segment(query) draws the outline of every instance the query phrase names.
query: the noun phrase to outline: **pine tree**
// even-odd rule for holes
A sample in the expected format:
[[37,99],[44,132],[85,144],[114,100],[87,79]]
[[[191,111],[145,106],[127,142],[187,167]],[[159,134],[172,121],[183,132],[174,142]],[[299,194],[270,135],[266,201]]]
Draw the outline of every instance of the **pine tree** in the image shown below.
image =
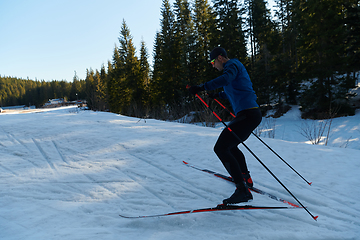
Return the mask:
[[96,110],[96,92],[94,80],[94,72],[91,68],[86,70],[86,76],[85,80],[86,84],[86,96],[87,104],[90,109]]
[[168,0],[163,0],[161,11],[162,20],[160,24],[161,30],[157,33],[155,43],[155,48],[153,76],[152,83],[153,103],[157,106],[162,106],[166,104],[173,104],[175,99],[174,92],[174,62],[173,58],[174,54],[174,14],[172,10]]
[[78,84],[79,86],[79,79],[77,75],[76,71],[74,71],[74,75],[72,84],[71,85],[69,100],[74,101],[74,100],[78,100],[79,95],[77,94],[79,94],[79,90],[77,89],[79,89]]
[[278,9],[276,13],[278,20],[276,23],[278,26],[280,39],[279,50],[274,60],[274,77],[277,84],[276,91],[280,99],[283,95],[287,104],[297,104],[297,99],[299,88],[299,80],[297,72],[298,68],[297,59],[297,39],[298,31],[297,33],[296,23],[294,19],[294,12],[296,8],[292,0],[276,0],[277,7]]
[[174,51],[172,73],[173,77],[173,95],[174,103],[179,106],[184,102],[182,98],[187,94],[185,86],[189,83],[191,78],[194,71],[194,65],[193,63],[195,54],[194,41],[194,31],[193,22],[191,17],[191,13],[190,6],[187,0],[176,0],[174,4],[174,14],[175,18],[174,27],[174,42],[173,47]]
[[216,27],[215,22],[215,16],[212,12],[212,9],[210,5],[207,0],[195,0],[194,11],[193,15],[195,43],[195,55],[193,61],[195,71],[192,75],[194,76],[190,79],[191,85],[199,84],[208,81],[216,76],[214,71],[210,71],[211,68],[209,56],[210,51],[217,45],[214,44],[215,36],[214,37]]
[[139,75],[140,67],[138,59],[135,55],[135,51],[136,51],[134,46],[132,37],[130,33],[130,29],[127,26],[125,20],[123,20],[120,37],[119,38],[120,46],[119,50],[120,56],[122,63],[122,70],[124,73],[124,80],[121,84],[121,91],[123,95],[124,106],[129,107],[132,101],[136,99],[141,99],[141,94],[140,79]]
[[144,88],[140,72],[140,62],[135,54],[136,50],[133,43],[133,39],[130,33],[130,31],[124,19],[120,31],[119,41],[120,47],[114,49],[112,68],[109,72],[108,81],[108,85],[109,103],[111,111],[131,115],[137,114],[133,110],[134,106],[138,106],[142,104],[142,96]]
[[120,93],[120,82],[124,77],[122,70],[122,66],[118,47],[115,45],[113,53],[112,62],[108,64],[108,75],[107,79],[108,99],[109,103],[110,111],[113,112],[119,113],[121,110],[121,101],[122,99]]
[[103,65],[100,71],[96,70],[94,76],[93,75],[94,83],[93,81],[94,95],[94,105],[93,109],[96,110],[103,111],[107,108],[106,103],[107,97],[106,82],[106,78],[107,78],[104,65]]
[[302,104],[305,110],[313,112],[314,116],[318,113],[329,112],[329,109],[334,108],[333,104],[346,106],[343,101],[348,90],[345,83],[345,79],[337,73],[345,73],[345,58],[344,53],[346,52],[344,42],[346,31],[344,20],[343,1],[325,0],[307,1],[299,0],[299,11],[298,15],[299,23],[299,37],[300,70],[302,71],[304,79],[309,79],[311,84],[306,87],[306,90],[302,96]]
[[227,50],[229,57],[233,58],[237,58],[244,63],[247,59],[246,45],[244,33],[242,27],[242,20],[241,16],[242,12],[239,5],[238,1],[224,0],[214,0],[214,9],[217,15],[217,21],[216,25],[218,30],[218,40],[217,45],[219,45]]
[[159,105],[161,101],[161,93],[159,90],[159,86],[160,80],[162,73],[160,69],[161,69],[162,62],[161,55],[161,39],[160,34],[158,31],[155,36],[154,46],[153,51],[153,71],[151,72],[151,76],[149,85],[150,93],[150,106],[155,109],[155,106]]
[[272,63],[274,55],[278,52],[278,48],[280,40],[278,32],[275,25],[271,20],[270,12],[266,7],[266,2],[263,0],[248,0],[244,3],[247,5],[246,11],[248,14],[247,25],[249,29],[249,35],[251,46],[251,64],[249,69],[249,73],[254,85],[254,87],[258,97],[258,101],[260,104],[269,103],[273,100],[274,84],[276,80],[273,75]]
[[[344,2],[344,22],[346,31],[345,46],[345,53],[347,65],[347,78],[349,87],[353,87],[355,82],[355,73],[360,70],[359,62],[360,62],[360,0],[348,0]],[[354,77],[350,77],[352,71]]]
[[150,66],[148,60],[148,54],[145,42],[143,41],[141,42],[140,55],[140,71],[142,86],[143,89],[142,100],[144,107],[148,108],[150,103],[150,98],[149,93],[150,95],[150,88],[149,90],[150,84]]
[[107,83],[108,75],[105,68],[105,65],[103,64],[100,71],[101,93],[101,111],[104,111],[109,109],[108,98],[108,94]]

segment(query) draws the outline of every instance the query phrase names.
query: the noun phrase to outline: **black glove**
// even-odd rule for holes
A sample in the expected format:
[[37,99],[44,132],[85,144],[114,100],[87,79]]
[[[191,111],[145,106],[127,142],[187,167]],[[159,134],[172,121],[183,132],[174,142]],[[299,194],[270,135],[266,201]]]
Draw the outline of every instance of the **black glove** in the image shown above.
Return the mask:
[[195,95],[200,92],[205,90],[204,85],[202,84],[200,85],[198,85],[192,86],[188,89],[190,93]]
[[214,99],[219,98],[219,93],[210,93],[208,94],[209,98]]

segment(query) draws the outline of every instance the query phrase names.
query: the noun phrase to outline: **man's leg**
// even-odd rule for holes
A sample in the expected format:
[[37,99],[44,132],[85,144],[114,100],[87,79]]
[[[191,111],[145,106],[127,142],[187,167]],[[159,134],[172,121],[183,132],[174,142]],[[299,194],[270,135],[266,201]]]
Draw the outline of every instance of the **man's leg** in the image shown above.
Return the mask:
[[237,146],[240,143],[233,135],[228,129],[224,129],[220,135],[214,147],[214,150],[218,157],[221,161],[228,172],[232,177],[233,178],[235,183],[239,184],[243,182],[242,173],[239,163],[232,153],[230,149]]
[[245,182],[248,187],[253,187],[253,182],[249,172],[247,166],[244,154],[241,152],[237,146],[230,150],[232,155],[235,157],[240,167],[242,174],[242,176]]
[[234,134],[227,129],[224,129],[220,135],[215,145],[214,150],[217,155],[229,173],[232,177],[237,187],[235,193],[229,198],[222,201],[226,204],[245,202],[252,199],[252,195],[248,190],[243,178],[243,173],[248,173],[245,158],[243,154],[237,147],[240,143],[246,140],[254,129],[258,126],[261,121],[261,112],[257,109],[255,110],[245,111],[237,116],[229,125],[230,129],[238,136],[234,136]]

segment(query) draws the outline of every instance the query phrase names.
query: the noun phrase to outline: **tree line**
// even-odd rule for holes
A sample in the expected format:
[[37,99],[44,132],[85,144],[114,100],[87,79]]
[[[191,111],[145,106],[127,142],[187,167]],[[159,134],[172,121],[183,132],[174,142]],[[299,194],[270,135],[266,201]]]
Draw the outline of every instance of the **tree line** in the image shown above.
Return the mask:
[[68,100],[85,99],[87,98],[85,88],[85,80],[79,80],[75,74],[73,82],[61,81],[56,81],[54,80],[50,82],[42,80],[42,81],[26,79],[21,79],[14,77],[5,77],[0,76],[0,106],[11,106],[22,105],[42,107],[41,106],[50,99],[59,98],[64,98]]
[[180,118],[191,110],[202,109],[196,104],[196,99],[187,92],[186,85],[193,85],[208,81],[220,74],[210,65],[209,52],[216,46],[221,46],[227,50],[230,58],[238,58],[247,69],[258,97],[258,103],[263,106],[276,106],[281,107],[287,104],[301,104],[304,116],[316,118],[325,117],[335,109],[338,114],[351,114],[355,111],[348,104],[348,90],[355,86],[356,74],[360,69],[359,49],[360,45],[360,0],[354,0],[275,0],[276,7],[273,15],[264,0],[246,0],[242,1],[222,0],[177,0],[171,5],[168,0],[163,0],[161,8],[160,30],[155,34],[152,65],[149,64],[149,56],[145,42],[141,42],[140,51],[137,52],[130,30],[124,19],[121,26],[118,45],[114,48],[112,59],[99,70],[87,69],[86,80],[79,80],[75,74],[73,82],[56,81],[50,82],[25,80],[0,77],[0,104],[7,104],[16,102],[40,104],[47,98],[65,96],[73,100],[77,92],[81,98],[86,98],[90,108],[96,110],[106,110],[131,116],[170,119]]

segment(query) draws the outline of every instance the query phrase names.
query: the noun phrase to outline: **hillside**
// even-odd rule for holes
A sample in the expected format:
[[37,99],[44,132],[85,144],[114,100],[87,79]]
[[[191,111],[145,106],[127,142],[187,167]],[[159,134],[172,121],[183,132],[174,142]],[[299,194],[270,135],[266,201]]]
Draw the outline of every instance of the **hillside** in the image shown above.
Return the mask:
[[[182,160],[225,174],[225,170],[213,152],[213,146],[221,129],[154,120],[142,120],[109,113],[85,111],[78,112],[68,108],[55,111],[21,114],[0,114],[0,224],[0,239],[182,239],[247,239],[359,239],[360,233],[360,194],[359,181],[360,155],[358,135],[354,134],[352,144],[345,148],[331,146],[309,145],[293,132],[297,120],[291,121],[296,115],[296,109],[276,121],[277,138],[261,138],[266,142],[306,178],[313,183],[310,187],[295,174],[257,139],[251,136],[246,143],[314,215],[319,215],[318,221],[314,221],[303,209],[232,211],[217,213],[205,213],[134,220],[121,218],[119,214],[134,216],[169,212],[214,206],[233,193],[234,187],[231,183],[185,166]],[[244,148],[240,147],[244,152],[256,187],[289,201],[296,202]],[[339,138],[343,134],[360,129],[359,112],[354,116],[333,121],[334,137]],[[264,196],[255,194],[253,205],[277,206],[283,204]]]

